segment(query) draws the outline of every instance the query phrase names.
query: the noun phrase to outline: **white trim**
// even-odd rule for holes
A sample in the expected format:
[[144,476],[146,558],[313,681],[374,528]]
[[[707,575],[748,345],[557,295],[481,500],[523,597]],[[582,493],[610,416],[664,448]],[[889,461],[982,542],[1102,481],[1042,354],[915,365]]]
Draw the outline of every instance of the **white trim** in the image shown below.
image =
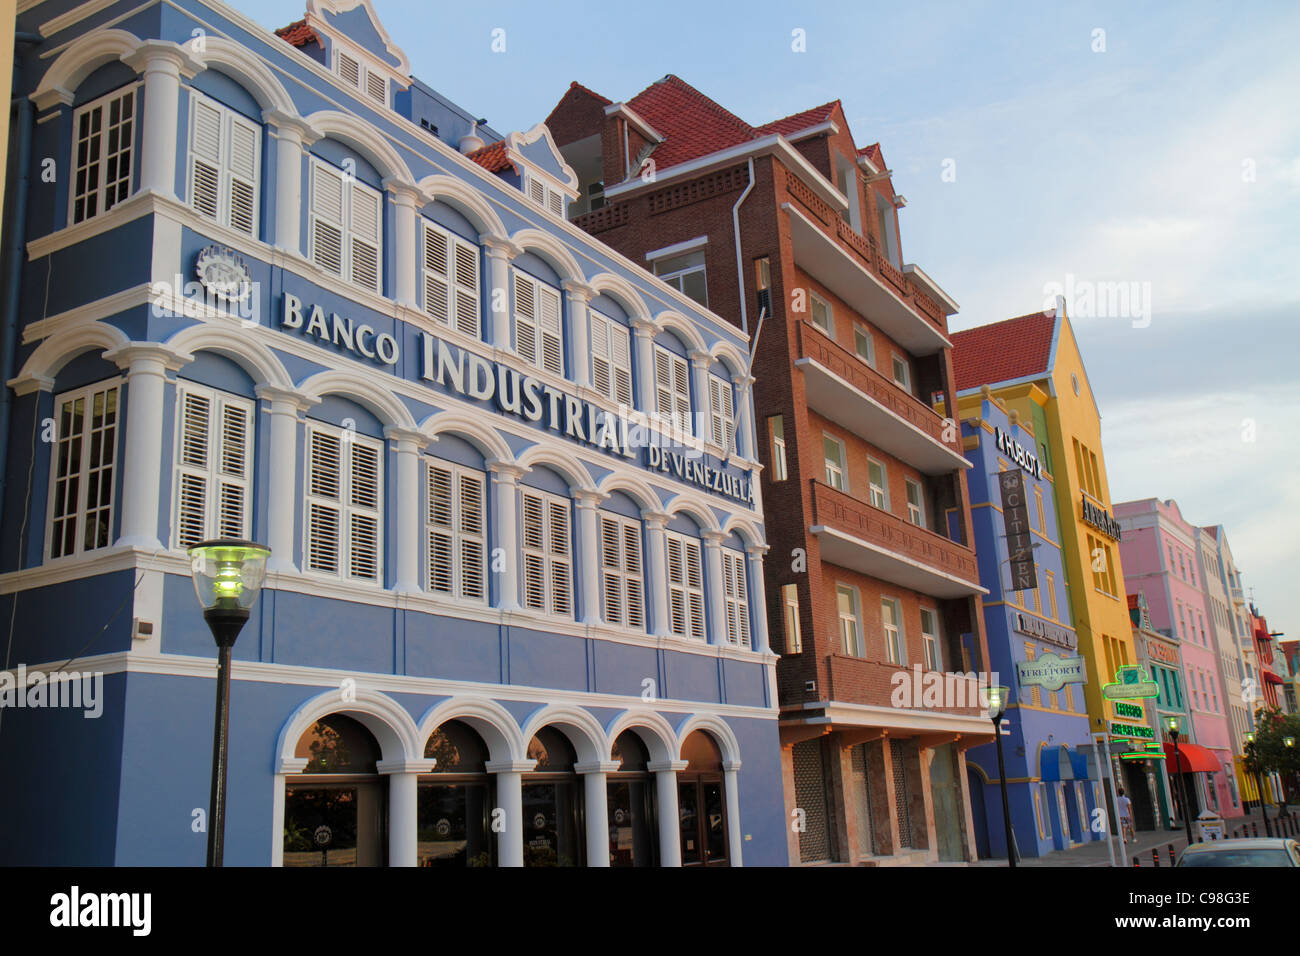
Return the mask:
[[930,730],[992,737],[993,732],[986,717],[979,715],[962,715],[931,711],[851,703],[837,700],[829,703],[813,701],[802,704],[798,709],[822,711],[818,715],[803,719],[795,719],[787,722],[808,725],[881,727],[893,729]]
[[697,237],[647,252],[644,257],[648,262],[677,255],[705,246],[708,242],[708,235],[702,235]]
[[628,105],[620,102],[604,106],[604,116],[621,116],[632,125],[636,127],[643,137],[657,144],[663,142],[665,137],[656,130],[642,117]]
[[902,272],[914,276],[916,280],[931,297],[935,298],[944,308],[945,314],[951,316],[959,311],[959,305],[918,266],[910,263],[903,265]]
[[824,525],[813,525],[808,529],[810,534],[829,537],[845,542],[866,551],[887,556],[892,560],[902,563],[929,574],[946,580],[960,587],[964,595],[982,594],[987,595],[989,590],[979,585],[941,570],[932,565],[917,561],[897,551],[877,545],[858,537]]
[[787,134],[783,134],[788,142],[793,143],[824,133],[837,134],[840,130],[838,124],[831,120],[827,120],[813,126]]

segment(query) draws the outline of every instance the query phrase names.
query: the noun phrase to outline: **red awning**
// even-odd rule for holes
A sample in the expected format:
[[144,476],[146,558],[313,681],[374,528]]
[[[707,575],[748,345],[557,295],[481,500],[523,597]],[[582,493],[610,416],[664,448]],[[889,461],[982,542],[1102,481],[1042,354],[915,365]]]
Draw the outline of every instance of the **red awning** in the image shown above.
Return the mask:
[[1265,669],[1261,669],[1261,672],[1268,683],[1280,685],[1286,683],[1283,679],[1271,671]]
[[1204,747],[1188,743],[1180,743],[1177,749],[1179,758],[1176,765],[1174,754],[1174,747],[1172,743],[1164,743],[1168,769],[1172,772],[1216,772],[1222,770],[1221,764],[1211,751]]

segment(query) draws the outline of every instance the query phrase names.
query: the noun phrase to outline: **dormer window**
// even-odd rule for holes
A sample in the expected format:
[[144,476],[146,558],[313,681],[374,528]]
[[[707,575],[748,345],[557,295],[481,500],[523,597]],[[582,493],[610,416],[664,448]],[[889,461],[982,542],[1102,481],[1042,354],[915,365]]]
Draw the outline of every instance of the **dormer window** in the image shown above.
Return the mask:
[[566,203],[564,194],[534,176],[525,176],[525,191],[529,198],[537,205],[562,218],[564,217]]
[[342,50],[337,50],[336,55],[335,71],[343,82],[377,104],[388,107],[387,79],[382,73],[372,70],[357,58]]

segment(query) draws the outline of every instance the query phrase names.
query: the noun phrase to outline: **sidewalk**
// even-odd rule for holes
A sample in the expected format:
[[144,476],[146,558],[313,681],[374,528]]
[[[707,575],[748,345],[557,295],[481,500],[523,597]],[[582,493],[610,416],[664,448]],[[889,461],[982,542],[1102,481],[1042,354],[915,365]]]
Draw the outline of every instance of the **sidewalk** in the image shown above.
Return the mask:
[[[1173,843],[1175,855],[1188,845],[1184,830],[1171,831],[1160,830],[1155,831],[1138,831],[1136,844],[1126,840],[1122,865],[1132,867],[1134,855],[1139,856],[1142,867],[1153,866],[1151,851],[1155,847],[1159,852],[1161,868],[1172,865],[1168,853],[1168,844]],[[1111,865],[1105,840],[1091,841],[1073,849],[1056,851],[1040,857],[1022,857],[1019,866],[1060,867],[1107,867]],[[981,860],[971,866],[1007,866],[1006,858]],[[1112,834],[1111,843],[1117,855],[1120,851],[1118,839]]]

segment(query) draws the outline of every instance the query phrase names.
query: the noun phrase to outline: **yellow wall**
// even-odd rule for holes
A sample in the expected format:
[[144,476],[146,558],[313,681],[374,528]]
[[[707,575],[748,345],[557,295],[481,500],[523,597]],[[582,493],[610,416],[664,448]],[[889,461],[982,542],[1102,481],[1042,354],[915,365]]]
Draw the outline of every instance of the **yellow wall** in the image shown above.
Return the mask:
[[8,158],[7,153],[9,138],[9,107],[11,96],[16,7],[17,0],[0,0],[0,105],[3,109],[3,114],[0,118],[0,211],[4,210],[5,184]]
[[[1137,663],[1128,611],[1118,545],[1084,522],[1080,513],[1083,482],[1076,465],[1073,443],[1075,438],[1097,456],[1100,485],[1098,503],[1113,515],[1101,441],[1101,424],[1076,341],[1067,317],[1060,322],[1054,366],[1038,385],[1051,387],[1044,408],[1047,425],[1047,439],[1060,527],[1060,543],[1067,576],[1067,591],[1078,639],[1079,654],[1085,658],[1088,675],[1085,696],[1092,732],[1103,731],[1115,717],[1113,707],[1101,695],[1101,684],[1115,681],[1114,669],[1119,663]],[[1088,533],[1110,545],[1113,575],[1116,585],[1114,597],[1094,587],[1092,556],[1088,552]],[[1032,385],[1022,384],[992,391],[1029,420],[1032,402],[1043,399],[1041,391]],[[1108,666],[1103,635],[1117,639],[1121,659]],[[1075,395],[1072,375],[1078,380],[1079,392]]]

